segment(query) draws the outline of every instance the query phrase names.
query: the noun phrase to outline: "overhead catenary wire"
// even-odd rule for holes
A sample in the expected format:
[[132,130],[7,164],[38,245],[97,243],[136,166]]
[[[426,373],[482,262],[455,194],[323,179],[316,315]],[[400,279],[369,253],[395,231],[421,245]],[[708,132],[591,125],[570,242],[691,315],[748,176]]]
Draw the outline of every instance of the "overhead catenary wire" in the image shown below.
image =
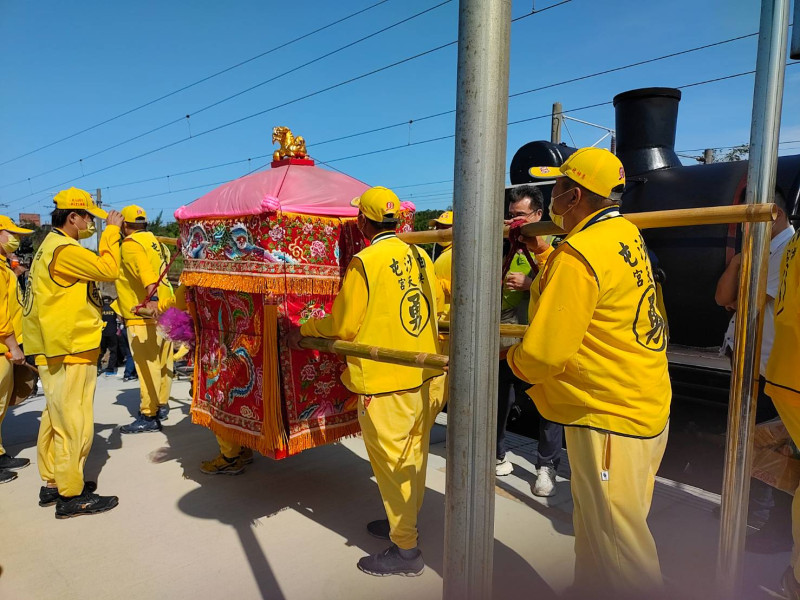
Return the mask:
[[[95,152],[77,161],[74,160],[48,170],[8,184],[0,185],[0,189],[11,186],[20,184],[69,167],[88,158],[93,158],[111,150],[183,121],[189,118],[191,114],[195,115],[264,85],[350,47],[386,31],[423,15],[450,2],[452,0],[445,0],[440,3],[361,38],[287,71],[204,107],[184,116],[179,117],[142,133]],[[532,16],[571,2],[573,0],[562,0],[562,1],[541,9],[517,17],[511,22],[517,22]],[[430,51],[413,56],[406,60],[389,65],[390,68],[456,44],[457,40],[437,47]],[[238,120],[214,129],[205,131],[195,136],[190,136],[159,148],[153,151],[158,151],[212,131],[236,124]],[[108,168],[115,167],[130,161],[125,161],[109,166]],[[150,154],[146,153],[129,159],[134,160]],[[41,192],[31,192],[27,197]],[[88,174],[94,174],[101,171],[97,170]],[[345,82],[350,83],[361,77]],[[366,74],[370,75],[385,69]],[[262,112],[251,116],[258,116]],[[334,88],[329,88],[324,91]]]
[[[515,93],[510,95],[511,98],[534,92],[559,86],[574,82],[583,80],[653,62],[702,50],[745,39],[758,35],[755,33],[737,36],[716,42],[695,47],[653,58],[628,64],[579,77]],[[410,122],[416,122],[447,115],[452,114],[456,111],[452,109],[448,111],[444,111],[415,119],[407,120],[353,134],[346,135],[316,143],[315,146],[317,146],[372,133],[383,131],[402,126],[408,126]],[[89,175],[97,173],[132,161],[152,153],[165,149],[183,142],[193,137],[189,137],[164,145],[149,152],[141,154],[92,172]],[[194,137],[200,137],[200,136],[238,123],[244,120],[255,117],[280,107],[285,106],[285,104],[242,118],[202,132]],[[118,147],[120,145],[141,137],[156,130],[178,122],[185,118],[181,117],[150,131],[95,153],[85,158],[94,157],[103,152]],[[451,45],[455,45],[458,41],[453,42],[439,46],[428,51],[408,58],[383,68],[382,70],[393,67],[447,47]],[[18,184],[32,179],[52,172],[73,165],[75,160],[65,165],[51,169],[43,173],[38,174],[1,187]],[[570,2],[572,0],[565,0],[534,12],[515,18],[514,21],[518,21],[531,16]],[[441,6],[448,2],[443,2],[403,20],[389,26],[382,31],[414,18]],[[33,192],[17,199],[20,200],[64,184],[60,183],[40,191]],[[375,73],[375,71],[341,83],[334,87],[346,84],[356,80]],[[352,45],[377,34],[379,32],[374,32],[373,34],[334,51],[334,53],[344,48]],[[334,88],[327,88],[312,94],[315,95]],[[291,102],[303,99],[310,96],[305,96]],[[221,102],[221,101],[209,106],[213,106]],[[195,115],[199,111],[195,111]]]
[[[422,16],[453,1],[451,0],[444,0],[437,4],[368,34],[280,73],[219,100],[206,105],[187,114],[161,124],[144,132],[96,151],[81,158],[78,162],[99,156],[108,152],[188,119],[238,97],[323,60],[392,29]],[[76,161],[72,160],[59,166],[15,182],[10,183],[0,186],[0,189],[38,178],[74,165]],[[193,137],[190,131],[189,140]]]
[[[625,69],[692,52],[751,37],[757,34],[749,34],[731,38],[710,44],[707,44],[686,50],[665,55],[664,56],[628,64],[623,66],[605,70],[596,73],[551,84],[512,94],[508,97],[513,97],[558,86]],[[424,116],[398,122],[383,126],[332,138],[314,143],[314,148],[331,143],[380,132],[403,126],[407,126],[410,123],[416,123],[430,119],[452,114],[456,111],[452,109],[451,110],[443,111]],[[689,87],[740,76],[748,74],[753,72],[746,72],[711,80],[686,85],[681,87]],[[169,176],[166,175],[123,184],[119,184],[103,189],[109,189],[112,187],[118,187],[157,180]],[[202,170],[225,166],[234,163],[222,163],[199,169],[197,170]],[[519,121],[513,121],[508,124],[515,124],[532,120],[530,117]],[[596,107],[611,104],[611,101],[592,105],[591,107]],[[192,172],[193,171],[185,171],[187,172],[171,174],[175,176]],[[686,150],[680,152],[685,152],[702,151],[702,148],[698,150]],[[41,192],[31,192],[27,197]],[[431,140],[426,140],[418,143],[426,143]],[[544,118],[536,116],[532,119]],[[395,147],[383,150],[384,151],[392,149]],[[353,155],[354,158],[360,155]]]
[[389,1],[390,0],[379,0],[379,1],[311,31],[292,39],[287,42],[283,42],[265,51],[170,92],[81,130],[17,156],[0,163],[0,167],[5,165],[86,133],[164,100],[247,64],[323,31],[371,10]]
[[[338,168],[332,166],[332,163],[386,152],[454,138],[454,134],[450,134],[413,142],[409,144],[402,144],[336,158],[324,160],[314,157],[319,162],[325,164],[340,172]],[[719,82],[754,73],[754,71],[740,73],[677,86],[678,89]],[[563,113],[572,113],[612,104],[612,100],[564,110]],[[508,122],[508,126],[520,124],[551,117],[552,113],[547,113]],[[451,182],[453,179],[436,182],[421,183],[404,186],[395,186],[394,190],[405,187],[409,187]],[[154,196],[147,196],[130,199],[126,202],[132,202]],[[175,190],[175,192],[165,192],[155,195],[159,196],[186,190]],[[209,183],[197,187],[205,187],[216,184]],[[797,62],[787,64],[800,64]]]

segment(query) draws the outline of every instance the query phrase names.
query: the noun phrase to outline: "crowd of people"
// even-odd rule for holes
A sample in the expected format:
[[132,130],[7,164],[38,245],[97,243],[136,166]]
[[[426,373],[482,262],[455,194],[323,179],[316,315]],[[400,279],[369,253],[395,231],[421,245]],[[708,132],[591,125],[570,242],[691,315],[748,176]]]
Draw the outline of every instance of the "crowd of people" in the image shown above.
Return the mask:
[[[666,353],[668,329],[649,252],[638,229],[619,214],[619,202],[626,182],[622,164],[610,151],[585,147],[568,158],[561,167],[531,167],[532,178],[555,181],[548,209],[552,221],[567,233],[559,243],[544,238],[519,236],[508,256],[502,296],[501,323],[528,325],[523,338],[503,338],[499,351],[496,476],[513,472],[504,438],[513,402],[533,401],[540,415],[537,476],[531,493],[547,498],[556,492],[556,471],[564,440],[569,453],[575,539],[575,593],[582,597],[655,598],[666,595],[656,545],[647,523],[656,476],[668,439],[671,390]],[[163,278],[170,254],[147,229],[146,212],[136,205],[106,214],[85,191],[72,188],[56,195],[51,231],[36,252],[23,295],[6,260],[0,270],[0,344],[0,421],[5,413],[13,364],[33,355],[47,396],[37,446],[42,506],[54,505],[57,519],[113,510],[119,499],[96,494],[96,483],[83,481],[83,465],[91,444],[96,373],[101,350],[116,348],[119,321],[124,324],[141,390],[140,416],[120,429],[127,434],[159,431],[167,416],[172,366],[172,346],[156,334],[155,315],[169,306],[183,306],[183,293]],[[358,208],[357,227],[371,244],[351,259],[330,313],[291,331],[288,343],[296,349],[302,336],[340,339],[428,354],[448,352],[448,340],[436,327],[440,319],[448,320],[452,302],[452,246],[445,244],[435,263],[424,251],[396,237],[400,199],[388,188],[374,186],[352,202]],[[420,575],[426,566],[418,544],[417,516],[424,498],[430,430],[447,399],[447,372],[419,367],[387,366],[372,360],[349,357],[341,380],[358,398],[358,419],[387,517],[365,525],[371,535],[391,542],[383,552],[361,558],[357,567],[369,575]],[[795,256],[800,241],[787,222],[785,203],[774,232],[768,295],[775,308],[762,368],[764,403],[771,398],[795,441],[800,441],[800,372],[792,360],[800,351],[800,265]],[[508,207],[509,225],[540,221],[545,209],[539,186],[514,187]],[[206,474],[238,474],[252,458],[252,451],[218,437],[220,456],[200,466]],[[717,302],[734,309],[739,265],[734,258],[719,283]],[[0,253],[7,257],[26,230],[0,216]],[[800,558],[795,558],[783,581],[792,598],[800,598]],[[96,254],[77,242],[94,234],[94,217],[107,221]],[[0,474],[27,466],[28,460],[9,456],[0,446]],[[101,281],[116,282],[117,302],[103,302],[96,287]],[[449,210],[430,223],[432,228],[452,228],[454,215]],[[795,540],[800,542],[800,499],[793,506]]]

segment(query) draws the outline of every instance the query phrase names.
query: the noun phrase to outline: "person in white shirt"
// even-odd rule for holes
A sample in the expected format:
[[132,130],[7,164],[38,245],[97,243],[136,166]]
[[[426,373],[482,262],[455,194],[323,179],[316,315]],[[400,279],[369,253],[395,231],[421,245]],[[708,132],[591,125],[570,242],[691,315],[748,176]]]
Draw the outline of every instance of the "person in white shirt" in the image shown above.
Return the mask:
[[[764,392],[766,367],[775,337],[774,318],[774,300],[778,293],[780,273],[780,262],[785,247],[793,236],[795,231],[788,218],[785,198],[780,190],[776,189],[774,201],[778,208],[778,215],[772,227],[766,292],[767,296],[764,311],[760,365],[759,390],[756,413],[756,423],[777,418],[777,413],[771,400]],[[775,551],[782,551],[788,543],[787,551],[791,549],[791,539],[785,536],[776,536],[766,525],[775,502],[771,487],[757,480],[753,480],[751,488],[751,506],[749,522],[760,529],[761,536],[754,534],[747,538],[747,551],[771,553]],[[718,281],[715,297],[716,303],[734,312],[737,308],[741,254],[737,253],[733,258]],[[731,356],[734,344],[735,313],[732,317],[721,348],[722,353]]]

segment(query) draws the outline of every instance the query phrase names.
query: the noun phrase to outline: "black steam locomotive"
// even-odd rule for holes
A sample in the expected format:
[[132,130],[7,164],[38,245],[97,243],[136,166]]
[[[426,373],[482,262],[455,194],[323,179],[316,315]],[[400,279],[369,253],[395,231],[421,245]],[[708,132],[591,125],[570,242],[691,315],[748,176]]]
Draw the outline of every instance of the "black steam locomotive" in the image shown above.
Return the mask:
[[[614,98],[616,124],[617,154],[625,168],[627,183],[621,206],[622,213],[740,204],[744,202],[748,161],[717,163],[682,166],[674,149],[680,91],[672,88],[644,88],[621,93]],[[709,348],[720,345],[731,315],[714,302],[716,284],[728,261],[741,247],[741,227],[736,225],[710,225],[646,230],[642,233],[650,249],[655,253],[666,276],[663,292],[670,325],[671,347]],[[680,359],[692,353],[673,353],[671,359],[675,394],[727,401],[727,374],[722,373],[724,363],[704,362],[700,352],[698,361]],[[533,165],[559,166],[576,149],[543,141],[535,141],[522,146],[513,157],[510,169],[511,184],[531,183],[528,168]],[[800,195],[800,154],[778,158],[777,185],[786,199],[789,215],[797,212]],[[544,188],[546,206],[550,188]],[[713,371],[717,371],[717,382],[713,385]]]

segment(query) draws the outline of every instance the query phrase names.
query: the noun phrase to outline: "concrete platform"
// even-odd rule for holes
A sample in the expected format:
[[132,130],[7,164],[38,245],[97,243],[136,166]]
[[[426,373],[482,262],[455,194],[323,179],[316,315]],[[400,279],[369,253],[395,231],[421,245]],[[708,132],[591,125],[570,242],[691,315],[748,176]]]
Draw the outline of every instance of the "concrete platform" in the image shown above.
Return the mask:
[[[107,514],[60,521],[54,518],[54,509],[36,505],[40,482],[35,464],[21,471],[17,480],[0,487],[0,598],[5,600],[132,599],[264,598],[275,599],[437,599],[442,593],[445,462],[444,428],[437,424],[429,463],[428,488],[420,519],[421,546],[428,568],[420,578],[374,578],[359,572],[354,565],[362,555],[382,550],[386,544],[367,535],[365,523],[382,516],[382,506],[361,439],[355,438],[276,462],[260,457],[244,474],[234,477],[202,475],[198,463],[215,456],[218,450],[210,431],[189,422],[188,382],[174,383],[172,411],[162,433],[121,436],[117,426],[129,422],[139,406],[137,384],[101,376],[95,403],[95,438],[85,477],[99,481],[99,493],[119,495],[120,506]],[[554,598],[571,583],[573,566],[572,509],[566,456],[559,470],[558,494],[549,500],[532,497],[535,441],[511,434],[514,473],[497,481],[493,596],[497,598]],[[650,520],[672,598],[712,598],[718,527],[712,512],[720,497],[698,489],[659,479]],[[43,396],[12,409],[2,429],[8,452],[36,461],[35,443]],[[746,598],[777,598],[778,581],[789,560],[789,555],[749,555],[743,591]]]

